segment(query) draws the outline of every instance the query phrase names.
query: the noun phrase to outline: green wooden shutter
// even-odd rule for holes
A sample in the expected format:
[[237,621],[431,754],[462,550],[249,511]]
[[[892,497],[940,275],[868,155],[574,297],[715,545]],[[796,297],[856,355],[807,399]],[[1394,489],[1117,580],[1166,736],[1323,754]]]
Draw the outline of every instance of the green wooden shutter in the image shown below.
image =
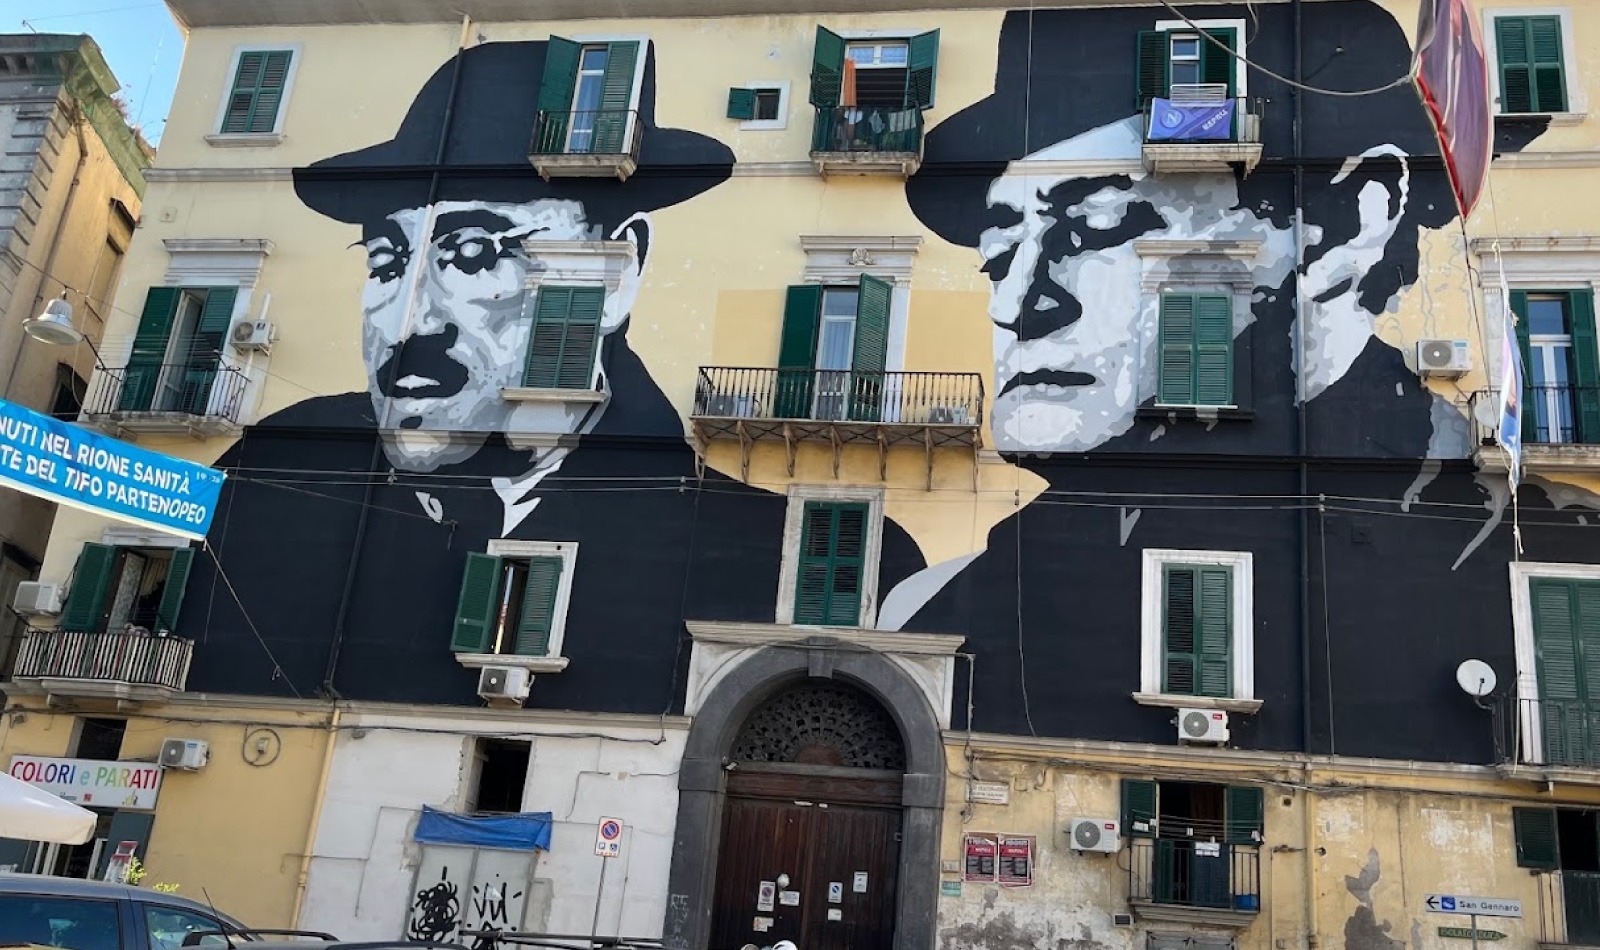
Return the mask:
[[569,287],[543,286],[537,291],[523,384],[533,388],[564,389],[587,389],[592,388],[595,356],[604,304],[604,289],[597,287]]
[[1553,703],[1578,701],[1587,698],[1581,674],[1577,631],[1574,624],[1575,602],[1573,582],[1546,578],[1532,578],[1529,583],[1533,617],[1538,683],[1541,700]]
[[117,407],[124,411],[147,411],[151,406],[162,365],[166,357],[169,338],[182,295],[181,289],[174,287],[153,287],[148,292],[129,358]]
[[571,40],[551,35],[547,41],[546,54],[537,104],[539,115],[533,151],[542,154],[558,154],[564,152],[574,99],[581,46]]
[[810,90],[810,103],[819,108],[834,108],[840,105],[842,89],[843,66],[846,52],[846,42],[842,37],[819,25],[816,33]]
[[1264,839],[1264,791],[1261,787],[1249,786],[1228,786],[1225,791],[1225,843],[1240,845],[1256,845]]
[[1555,809],[1550,808],[1517,807],[1512,810],[1518,867],[1548,870],[1559,869],[1559,850]]
[[1151,780],[1123,779],[1121,788],[1122,796],[1122,833],[1127,836],[1152,838],[1157,836],[1158,794],[1157,782]]
[[801,548],[798,565],[793,623],[854,626],[859,625],[868,510],[865,503],[806,503],[803,509]]
[[852,421],[875,421],[879,418],[886,363],[889,323],[893,292],[893,283],[864,274],[859,283],[852,366],[853,370],[849,411]]
[[226,134],[260,134],[273,132],[276,126],[292,55],[292,51],[252,51],[241,54],[220,131]]
[[781,336],[775,397],[775,414],[781,418],[807,418],[811,413],[812,394],[815,378],[816,351],[820,329],[822,288],[816,284],[790,286],[787,290]]
[[79,554],[60,621],[60,629],[68,631],[97,632],[101,624],[107,596],[116,571],[118,550],[115,546],[85,542]]
[[1565,86],[1564,54],[1560,18],[1555,16],[1499,17],[1495,25],[1501,84],[1501,112],[1506,113],[1543,113],[1567,111],[1567,92]]
[[914,36],[908,41],[908,66],[904,104],[906,108],[929,109],[934,104],[939,46],[939,30],[932,31]]
[[1144,111],[1152,98],[1165,98],[1169,95],[1170,51],[1168,35],[1162,31],[1139,31],[1137,43],[1136,89],[1136,108]]
[[1532,385],[1531,352],[1528,316],[1528,295],[1526,291],[1513,290],[1510,294],[1510,305],[1516,317],[1515,327],[1518,349],[1522,365],[1522,438],[1529,443],[1550,440],[1550,435],[1541,436],[1535,423],[1534,408],[1534,391]]
[[194,551],[190,546],[173,550],[158,609],[157,626],[172,632],[176,631],[187,582],[191,573]]
[[1235,30],[1229,29],[1212,29],[1204,32],[1227,48],[1225,50],[1207,39],[1201,38],[1201,76],[1204,83],[1226,85],[1228,97],[1234,97],[1238,91],[1237,74],[1237,59],[1230,52],[1237,49]]
[[1590,712],[1600,697],[1600,583],[1548,578],[1531,578],[1529,583],[1539,695],[1539,714],[1546,763],[1564,765],[1587,765],[1600,762],[1600,735],[1596,734],[1597,722]]
[[1195,298],[1195,374],[1194,391],[1196,404],[1207,406],[1227,406],[1233,404],[1233,326],[1231,297],[1224,295],[1200,295]]
[[1209,697],[1226,697],[1231,696],[1232,572],[1229,568],[1211,566],[1197,569],[1197,606],[1195,612],[1196,694]]
[[729,89],[727,105],[727,118],[741,120],[750,121],[755,119],[757,110],[757,98],[755,89],[734,87]]
[[1500,75],[1501,109],[1502,113],[1525,113],[1534,111],[1533,76],[1527,18],[1519,17],[1503,17],[1496,20],[1496,36]]
[[492,647],[492,636],[501,605],[502,562],[498,557],[469,552],[465,566],[451,642],[452,651],[462,653],[487,653]]
[[1577,428],[1574,440],[1579,443],[1600,444],[1600,342],[1597,331],[1593,292],[1589,289],[1569,292],[1569,313],[1572,342],[1573,381],[1576,388],[1574,405]]
[[206,288],[206,296],[188,354],[182,356],[187,365],[178,408],[200,415],[206,414],[211,393],[217,374],[226,335],[231,324],[234,307],[238,292],[236,287]]
[[1195,360],[1195,299],[1193,295],[1181,294],[1163,294],[1160,301],[1158,343],[1159,358],[1158,403],[1169,405],[1193,405],[1197,398],[1194,390]]
[[517,625],[515,651],[520,656],[546,656],[549,652],[550,640],[554,624],[557,596],[563,565],[562,559],[557,556],[532,557],[528,562],[527,577]]
[[591,152],[603,154],[614,154],[626,151],[626,138],[639,46],[639,42],[616,42],[608,45],[606,68],[602,79],[601,114],[596,116],[594,141]]
[[1196,695],[1198,687],[1198,644],[1196,638],[1197,618],[1197,569],[1189,566],[1164,565],[1162,596],[1163,675],[1162,692],[1181,695]]
[[1567,104],[1561,22],[1557,16],[1529,16],[1529,46],[1531,50],[1531,67],[1533,79],[1535,111],[1542,113],[1567,112]]

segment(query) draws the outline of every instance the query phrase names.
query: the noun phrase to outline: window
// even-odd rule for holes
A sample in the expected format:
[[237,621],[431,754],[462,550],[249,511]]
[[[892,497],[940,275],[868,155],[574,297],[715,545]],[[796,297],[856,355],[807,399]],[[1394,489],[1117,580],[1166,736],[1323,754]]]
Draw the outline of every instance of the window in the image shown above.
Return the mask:
[[1562,17],[1554,15],[1542,16],[1503,16],[1494,18],[1494,33],[1498,66],[1500,112],[1504,114],[1533,113],[1560,113],[1569,111],[1564,60]]
[[590,390],[596,388],[597,356],[605,295],[604,287],[568,287],[541,285],[534,296],[534,315],[523,385],[530,388]]
[[1159,323],[1159,366],[1157,404],[1165,406],[1231,407],[1233,403],[1233,330],[1232,297],[1220,294],[1163,293],[1160,300]]
[[865,421],[881,419],[893,284],[865,274],[852,286],[799,285],[788,288],[780,346],[776,403],[778,417]]
[[467,558],[451,643],[452,651],[463,654],[540,658],[560,655],[577,545],[572,543],[492,541],[489,554],[470,553]]
[[1518,866],[1539,871],[1558,871],[1566,928],[1566,943],[1572,945],[1592,945],[1600,941],[1600,882],[1600,812],[1586,809],[1519,807],[1512,810],[1514,834]]
[[1188,703],[1199,706],[1211,705],[1207,700],[1253,701],[1252,579],[1253,557],[1249,552],[1230,552],[1147,549],[1143,555],[1143,585],[1141,690],[1137,698],[1168,706],[1162,698],[1205,697]]
[[1553,764],[1587,766],[1600,765],[1600,734],[1593,714],[1600,702],[1600,598],[1600,580],[1531,577],[1529,584],[1538,689],[1538,713],[1543,741],[1544,761]]
[[1131,899],[1159,903],[1234,910],[1259,911],[1259,847],[1264,839],[1264,795],[1262,787],[1125,779],[1122,783],[1122,828],[1130,838]]
[[219,131],[225,135],[268,135],[280,131],[282,107],[286,99],[295,52],[291,49],[248,49],[239,51],[236,56],[233,78],[219,125]]
[[538,105],[539,112],[534,151],[547,154],[615,154],[629,151],[630,133],[634,126],[633,115],[641,43],[633,41],[580,43],[552,35],[548,42]]
[[114,238],[108,237],[102,247],[92,276],[88,298],[89,307],[103,321],[111,309],[111,300],[124,255],[123,249]]
[[107,761],[115,761],[121,758],[121,750],[127,724],[125,719],[117,719],[85,717],[79,720],[79,731],[73,758]]
[[82,409],[87,392],[87,384],[73,367],[63,363],[57,365],[55,376],[55,390],[52,400],[50,413],[54,418],[67,421],[76,421]]
[[233,287],[162,287],[149,289],[122,381],[117,407],[121,411],[165,411],[203,415],[208,413],[213,388],[219,373],[224,338],[232,321],[238,290]]
[[755,82],[729,89],[727,118],[742,120],[741,130],[780,130],[786,128],[789,85],[787,81]]
[[74,569],[59,626],[66,631],[159,633],[175,631],[193,558],[193,548],[138,548],[91,543],[84,544]]
[[866,541],[869,510],[865,503],[834,504],[815,502],[805,504],[794,609],[794,623],[803,624],[855,626],[860,622]]
[[1141,31],[1138,37],[1136,105],[1143,111],[1154,98],[1169,99],[1176,97],[1175,86],[1213,85],[1222,87],[1223,98],[1243,97],[1243,84],[1238,75],[1236,53],[1243,54],[1238,39],[1240,28],[1230,23],[1198,21],[1204,35],[1185,24],[1170,27],[1161,23],[1156,30]]
[[847,39],[819,25],[816,36],[810,87],[810,101],[818,110],[813,151],[916,151],[920,146],[921,112],[934,104],[940,31],[936,30],[906,38]]
[[224,929],[219,921],[190,910],[167,906],[144,904],[146,926],[149,936],[149,950],[177,950],[185,945],[185,940],[191,934],[205,934],[190,945],[202,947],[228,947],[230,942],[219,932]]
[[1525,371],[1524,392],[1524,431],[1528,441],[1553,444],[1600,443],[1600,347],[1598,343],[1592,290],[1552,291],[1516,290],[1511,292],[1511,307],[1517,316],[1516,333]]
[[488,738],[479,738],[473,743],[474,767],[472,791],[468,797],[468,811],[474,814],[513,814],[521,812],[531,754],[531,742]]
[[0,944],[19,945],[32,944],[69,950],[121,950],[121,935],[116,902],[72,897],[37,896],[22,894],[0,894]]

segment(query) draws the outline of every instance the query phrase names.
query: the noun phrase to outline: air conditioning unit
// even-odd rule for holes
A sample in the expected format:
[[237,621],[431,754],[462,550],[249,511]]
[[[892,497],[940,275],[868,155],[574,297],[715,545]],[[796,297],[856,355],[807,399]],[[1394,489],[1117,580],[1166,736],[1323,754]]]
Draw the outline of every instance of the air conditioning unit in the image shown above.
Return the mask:
[[163,740],[159,758],[160,764],[166,768],[193,771],[205,767],[209,760],[209,747],[206,741],[193,739],[169,738]]
[[964,425],[968,423],[968,411],[966,406],[934,406],[929,409],[928,424],[933,425]]
[[266,321],[250,321],[246,320],[234,324],[229,338],[235,349],[267,352],[276,338],[276,326]]
[[1068,831],[1070,848],[1077,851],[1113,853],[1120,849],[1120,824],[1114,819],[1080,818],[1070,821]]
[[1226,84],[1210,83],[1194,83],[1190,84],[1172,84],[1169,93],[1169,100],[1176,105],[1219,105],[1228,101],[1228,88]]
[[1229,742],[1228,715],[1225,711],[1214,709],[1190,708],[1181,708],[1177,720],[1178,739],[1182,742],[1220,744]]
[[26,616],[51,616],[59,614],[62,608],[63,600],[61,587],[56,584],[30,581],[19,583],[14,597],[13,606],[16,611]]
[[1471,370],[1472,364],[1468,340],[1425,339],[1417,342],[1417,365],[1420,375],[1427,377],[1458,378]]
[[755,414],[754,408],[755,404],[753,394],[738,394],[714,393],[706,397],[703,415],[715,417],[740,418],[752,418]]
[[496,667],[492,666],[481,669],[478,687],[478,696],[491,702],[504,701],[514,702],[519,704],[527,698],[530,692],[531,682],[528,671],[519,667]]

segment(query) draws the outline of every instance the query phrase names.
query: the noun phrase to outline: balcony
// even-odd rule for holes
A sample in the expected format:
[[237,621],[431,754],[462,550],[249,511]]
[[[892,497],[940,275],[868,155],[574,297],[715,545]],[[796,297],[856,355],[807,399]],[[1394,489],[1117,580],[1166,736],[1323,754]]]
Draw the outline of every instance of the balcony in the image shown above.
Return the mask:
[[1212,173],[1228,172],[1237,165],[1247,174],[1256,167],[1262,156],[1259,101],[1225,98],[1225,87],[1197,85],[1191,88],[1173,87],[1173,99],[1153,99],[1144,109],[1145,140],[1142,149],[1143,164],[1148,171],[1159,174]]
[[811,157],[818,172],[825,177],[830,175],[887,176],[904,179],[915,173],[921,166],[924,124],[922,110],[915,108],[858,107],[837,107],[816,109]]
[[565,112],[539,111],[529,149],[529,161],[542,178],[603,177],[624,181],[637,170],[642,130],[637,110],[582,110]]
[[[1592,420],[1600,419],[1600,387],[1559,385],[1525,387],[1522,411],[1522,460],[1525,471],[1538,474],[1578,473],[1583,474],[1600,474],[1600,424]],[[1508,457],[1496,441],[1500,409],[1499,392],[1486,390],[1474,393],[1469,402],[1469,411],[1474,429],[1474,461],[1482,471],[1499,474],[1507,472]]]
[[[1536,875],[1538,885],[1539,945],[1543,947],[1582,946],[1600,946],[1600,872],[1562,870]],[[1480,929],[1485,923],[1480,919]]]
[[845,445],[868,445],[878,449],[880,481],[886,477],[888,449],[898,445],[920,446],[925,453],[930,487],[935,449],[956,448],[971,452],[976,477],[984,397],[982,378],[974,373],[821,371],[736,367],[701,367],[690,421],[701,448],[714,441],[737,441],[741,447],[742,473],[747,480],[751,447],[756,441],[778,441],[786,446],[788,474],[793,477],[797,445],[808,442],[827,445],[833,451],[833,474],[837,479],[842,451]]
[[1600,703],[1572,700],[1531,699],[1509,694],[1496,699],[1492,707],[1496,763],[1505,768],[1517,768],[1522,775],[1528,775],[1527,766],[1542,768],[1543,778],[1600,785]]
[[243,431],[242,417],[248,378],[240,368],[197,361],[180,363],[139,365],[99,370],[82,414],[87,424],[118,437],[139,433],[184,434],[199,438],[236,435]]
[[1245,928],[1254,921],[1260,911],[1260,875],[1259,852],[1256,847],[1177,839],[1134,839],[1129,846],[1129,903],[1136,914],[1144,920]]
[[37,689],[53,697],[109,699],[121,702],[159,701],[184,690],[193,648],[192,641],[172,636],[158,636],[140,632],[85,632],[29,629],[24,636],[11,680],[17,687]]

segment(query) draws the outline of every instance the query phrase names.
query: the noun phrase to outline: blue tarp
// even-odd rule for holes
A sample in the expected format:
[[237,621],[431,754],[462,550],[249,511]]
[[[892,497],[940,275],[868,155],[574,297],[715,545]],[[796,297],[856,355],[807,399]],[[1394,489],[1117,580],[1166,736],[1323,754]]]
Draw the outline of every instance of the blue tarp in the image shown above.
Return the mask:
[[549,851],[553,815],[548,812],[495,816],[466,816],[440,811],[424,806],[414,836],[415,841],[426,843],[521,850],[539,849]]

